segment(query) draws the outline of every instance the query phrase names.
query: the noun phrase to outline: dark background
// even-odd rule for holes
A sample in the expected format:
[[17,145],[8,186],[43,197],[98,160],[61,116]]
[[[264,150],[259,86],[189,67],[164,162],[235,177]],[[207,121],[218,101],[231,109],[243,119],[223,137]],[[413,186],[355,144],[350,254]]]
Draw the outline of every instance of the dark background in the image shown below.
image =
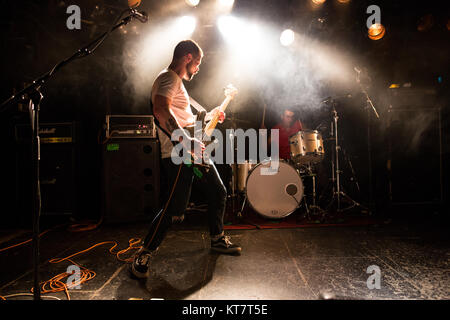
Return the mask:
[[[373,205],[379,215],[383,215],[397,203],[417,207],[416,203],[444,214],[448,207],[449,121],[449,23],[450,15],[443,3],[425,2],[419,5],[406,1],[350,1],[344,11],[336,1],[328,0],[320,9],[310,10],[309,1],[262,1],[236,0],[232,13],[263,20],[276,25],[288,25],[299,33],[304,33],[336,48],[343,48],[354,57],[354,65],[366,68],[370,78],[368,92],[381,117],[378,121],[372,113],[368,121],[365,96],[355,86],[347,90],[336,91],[336,83],[323,83],[319,90],[323,98],[350,92],[351,98],[337,100],[341,142],[353,166],[362,191],[355,191],[347,161],[343,161],[343,184],[347,192],[358,201],[369,204],[367,126],[371,129],[373,188]],[[78,122],[77,165],[74,186],[77,196],[75,218],[98,218],[101,210],[101,145],[97,142],[106,114],[148,114],[147,97],[137,97],[127,80],[128,74],[121,61],[127,41],[140,40],[139,36],[114,32],[92,56],[74,62],[58,72],[42,89],[44,99],[41,105],[41,122]],[[5,1],[1,2],[1,73],[0,100],[4,100],[62,60],[106,30],[126,6],[126,1],[29,1]],[[24,171],[15,163],[28,157],[17,154],[18,147],[14,135],[15,125],[29,122],[29,115],[15,103],[0,113],[1,171],[1,212],[4,222],[25,215],[18,208],[17,199],[27,202],[27,196],[17,193],[17,175]],[[180,1],[144,1],[139,8],[149,12],[150,22],[164,16],[200,12],[209,1],[202,1],[197,9],[190,9]],[[256,87],[243,99],[235,101],[236,106],[245,105],[235,116],[250,122],[247,127],[259,128],[263,106],[260,102],[260,88]],[[326,107],[315,109],[300,102],[295,106],[306,128],[313,129],[324,122],[323,137],[329,137],[330,109]],[[374,3],[381,8],[381,21],[387,30],[383,39],[374,42],[367,37],[366,8]],[[216,55],[222,43],[219,32],[202,33],[199,27],[193,37],[204,48],[205,57]],[[274,126],[285,103],[268,94],[264,96],[267,103],[266,127]],[[67,30],[66,25],[66,7],[75,3],[81,7],[82,30]],[[189,92],[199,92],[199,88],[216,66],[204,59],[202,70],[194,82],[186,84]],[[433,14],[433,25],[427,30],[419,32],[418,27],[425,14]],[[329,179],[329,162],[322,164],[321,188],[325,189]],[[412,83],[410,88],[388,89],[391,83]],[[209,105],[217,104],[219,100],[212,94],[204,98],[203,102]],[[388,214],[394,215],[404,209],[399,206]],[[390,158],[392,168],[390,180],[387,164]],[[317,18],[325,18],[325,23],[317,26]],[[393,192],[389,194],[389,181],[393,182]],[[268,83],[272,87],[277,88],[278,83]],[[290,81],[288,74],[285,81]]]

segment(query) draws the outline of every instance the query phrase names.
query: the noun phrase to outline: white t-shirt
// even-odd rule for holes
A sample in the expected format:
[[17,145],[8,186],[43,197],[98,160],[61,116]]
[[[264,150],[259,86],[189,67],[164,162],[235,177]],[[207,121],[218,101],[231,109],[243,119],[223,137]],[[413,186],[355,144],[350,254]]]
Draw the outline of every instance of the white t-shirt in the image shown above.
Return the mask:
[[[156,95],[160,95],[172,99],[172,103],[170,108],[179,123],[183,128],[194,123],[195,117],[190,106],[189,97],[182,80],[172,69],[164,69],[157,77],[152,86],[152,94],[151,98],[154,105]],[[173,145],[168,136],[161,130],[157,128],[158,135],[161,146],[161,158],[170,158]]]

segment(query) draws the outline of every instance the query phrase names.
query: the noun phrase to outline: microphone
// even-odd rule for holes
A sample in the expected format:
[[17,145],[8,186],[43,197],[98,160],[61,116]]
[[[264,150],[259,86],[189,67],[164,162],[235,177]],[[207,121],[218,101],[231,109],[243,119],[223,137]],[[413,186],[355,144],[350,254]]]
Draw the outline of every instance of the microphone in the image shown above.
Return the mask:
[[354,70],[359,74],[361,71],[362,70],[357,67],[354,67]]
[[142,23],[146,23],[148,20],[148,15],[146,12],[142,11],[141,12],[135,9],[141,4],[141,0],[128,0],[128,6],[130,9],[131,14]]
[[131,9],[131,12],[134,17],[140,21],[140,22],[145,23],[148,21],[148,14],[146,12],[142,11],[141,12],[134,9]]
[[349,93],[343,95],[337,96],[334,98],[330,96],[320,102],[321,103],[326,103],[334,101],[338,99],[347,98],[352,98],[352,95]]

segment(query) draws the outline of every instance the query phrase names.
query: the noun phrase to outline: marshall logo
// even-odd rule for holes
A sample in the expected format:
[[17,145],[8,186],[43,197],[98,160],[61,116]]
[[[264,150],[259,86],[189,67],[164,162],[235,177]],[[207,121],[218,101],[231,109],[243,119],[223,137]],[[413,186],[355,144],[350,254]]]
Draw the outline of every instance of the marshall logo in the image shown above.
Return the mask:
[[52,178],[54,179],[41,180],[40,183],[44,185],[55,185],[56,183],[56,178]]
[[39,130],[39,134],[54,134],[56,132],[56,128],[42,128]]

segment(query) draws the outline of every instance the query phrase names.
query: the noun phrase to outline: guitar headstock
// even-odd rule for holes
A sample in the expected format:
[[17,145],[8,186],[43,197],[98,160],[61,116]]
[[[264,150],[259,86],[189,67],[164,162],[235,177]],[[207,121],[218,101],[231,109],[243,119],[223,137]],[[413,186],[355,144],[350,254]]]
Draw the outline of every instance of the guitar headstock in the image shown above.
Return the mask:
[[232,100],[238,92],[238,91],[232,84],[228,84],[224,89],[224,93],[226,97],[230,97]]

